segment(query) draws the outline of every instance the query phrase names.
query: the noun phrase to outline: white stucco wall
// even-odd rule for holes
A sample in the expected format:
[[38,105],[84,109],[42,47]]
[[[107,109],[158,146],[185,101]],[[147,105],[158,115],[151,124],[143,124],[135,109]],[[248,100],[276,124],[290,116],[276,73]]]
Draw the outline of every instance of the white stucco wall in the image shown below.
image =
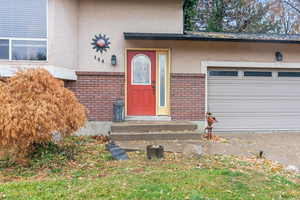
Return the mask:
[[[125,48],[171,48],[172,72],[179,73],[201,73],[200,64],[203,61],[232,61],[255,62],[275,62],[274,52],[278,51],[282,52],[284,56],[284,62],[300,63],[300,45],[296,44],[245,43],[223,42],[178,41],[138,41],[124,40],[123,32],[130,32],[163,33],[182,33],[183,29],[183,21],[182,0],[154,0],[150,1],[146,0],[49,0],[48,7],[48,62],[0,61],[0,66],[10,66],[27,65],[42,66],[47,65],[66,68],[78,71],[124,72]],[[91,43],[94,36],[101,33],[106,34],[110,39],[111,45],[107,52],[103,54],[97,53],[92,48]],[[117,55],[117,66],[111,66],[111,55]],[[96,61],[93,56],[104,60],[104,63]]]
[[48,59],[48,63],[56,66],[70,68],[72,69],[76,67],[78,63],[78,20],[79,4],[78,0],[48,0]]
[[196,41],[153,41],[131,40],[127,40],[126,46],[134,47],[159,48],[163,48],[167,47],[171,48],[171,57],[172,73],[201,73],[201,61],[215,61],[250,62],[273,63],[280,63],[275,61],[275,52],[280,51],[283,55],[283,63],[299,63],[299,69],[300,67],[300,58],[299,54],[300,50],[300,44],[261,43],[220,42]]
[[[126,46],[126,42],[123,38],[123,32],[142,32],[165,33],[183,33],[183,21],[182,0],[154,0],[150,1],[146,0],[48,0],[48,60],[40,62],[32,61],[0,61],[0,65],[10,66],[25,65],[43,66],[49,65],[82,71],[123,71],[124,50]],[[111,43],[111,47],[107,53],[100,56],[92,49],[91,44],[92,39],[95,34],[105,33],[110,39]],[[117,67],[110,66],[110,59],[112,54],[117,55],[118,63]],[[104,63],[100,63],[94,59],[95,55],[104,59]]]
[[[78,28],[79,32],[78,51],[78,64],[75,71],[99,71],[124,72],[125,60],[125,48],[171,48],[172,73],[201,73],[200,65],[202,61],[218,61],[269,62],[275,62],[275,52],[278,51],[282,52],[284,56],[284,62],[291,62],[295,63],[300,62],[299,51],[300,53],[300,45],[296,44],[247,43],[227,42],[184,41],[138,40],[134,41],[130,40],[124,40],[123,32],[130,32],[159,33],[182,33],[183,29],[182,0],[154,0],[150,1],[138,0],[116,0],[112,1],[90,0],[81,0],[79,3],[79,24]],[[104,54],[97,53],[92,49],[91,42],[94,34],[104,33],[110,38],[111,48]],[[111,66],[110,61],[112,55],[116,55],[118,60],[117,66]],[[96,61],[93,56],[99,57],[104,60],[104,63]]]
[[[144,0],[115,0],[111,1],[95,0],[81,0],[79,3],[79,25],[78,66],[75,70],[84,71],[124,71],[124,49],[128,47],[123,35],[124,32],[137,32],[160,33],[183,33],[183,21],[182,0],[154,0],[150,1]],[[92,48],[91,43],[92,39],[95,35],[100,33],[105,34],[110,38],[111,46],[107,53],[101,54],[95,52]],[[118,64],[116,67],[112,67],[110,63],[111,55],[117,55],[118,60]],[[104,63],[98,61],[94,59],[94,55],[104,60]]]

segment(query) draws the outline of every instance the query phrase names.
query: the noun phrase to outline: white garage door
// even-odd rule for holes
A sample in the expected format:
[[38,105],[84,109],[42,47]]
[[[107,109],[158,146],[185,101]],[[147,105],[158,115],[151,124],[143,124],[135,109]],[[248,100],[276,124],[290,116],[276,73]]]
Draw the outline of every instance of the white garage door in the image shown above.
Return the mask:
[[284,70],[275,71],[269,70],[262,70],[258,71],[250,70],[234,70],[210,69],[208,72],[208,111],[213,113],[219,122],[215,126],[215,132],[263,132],[286,131],[300,131],[300,72]]

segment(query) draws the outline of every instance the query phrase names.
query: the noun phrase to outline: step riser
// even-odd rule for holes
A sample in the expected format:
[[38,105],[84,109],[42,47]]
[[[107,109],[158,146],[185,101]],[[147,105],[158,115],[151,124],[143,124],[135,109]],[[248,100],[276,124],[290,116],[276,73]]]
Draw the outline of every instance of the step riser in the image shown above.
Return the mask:
[[171,134],[142,134],[132,135],[128,134],[124,135],[125,134],[119,135],[115,134],[110,136],[113,141],[129,141],[142,140],[146,141],[157,140],[198,140],[201,138],[201,134],[199,133],[175,134],[169,133]]
[[176,132],[190,131],[194,131],[197,129],[197,125],[191,124],[187,125],[140,125],[122,126],[112,126],[111,128],[111,132],[116,133],[133,132],[137,133],[156,132],[165,132],[169,131]]

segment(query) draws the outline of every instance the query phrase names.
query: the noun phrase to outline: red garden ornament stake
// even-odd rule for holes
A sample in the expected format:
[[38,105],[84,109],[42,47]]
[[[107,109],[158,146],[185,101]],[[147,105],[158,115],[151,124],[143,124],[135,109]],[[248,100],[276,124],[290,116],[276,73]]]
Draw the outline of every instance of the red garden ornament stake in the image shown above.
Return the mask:
[[213,139],[212,133],[213,125],[216,121],[217,122],[216,118],[213,116],[211,112],[207,112],[206,114],[207,126],[206,128],[207,132],[207,139],[209,140]]

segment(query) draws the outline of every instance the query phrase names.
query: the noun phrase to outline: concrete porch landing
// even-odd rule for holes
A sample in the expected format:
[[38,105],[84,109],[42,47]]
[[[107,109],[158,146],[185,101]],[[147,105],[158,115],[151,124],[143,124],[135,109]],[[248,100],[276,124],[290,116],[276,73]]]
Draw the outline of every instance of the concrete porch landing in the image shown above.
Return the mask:
[[198,126],[194,123],[183,121],[127,121],[125,122],[113,123],[111,127],[111,139],[117,141],[145,140],[177,140],[196,139],[200,139],[200,134],[197,130]]

